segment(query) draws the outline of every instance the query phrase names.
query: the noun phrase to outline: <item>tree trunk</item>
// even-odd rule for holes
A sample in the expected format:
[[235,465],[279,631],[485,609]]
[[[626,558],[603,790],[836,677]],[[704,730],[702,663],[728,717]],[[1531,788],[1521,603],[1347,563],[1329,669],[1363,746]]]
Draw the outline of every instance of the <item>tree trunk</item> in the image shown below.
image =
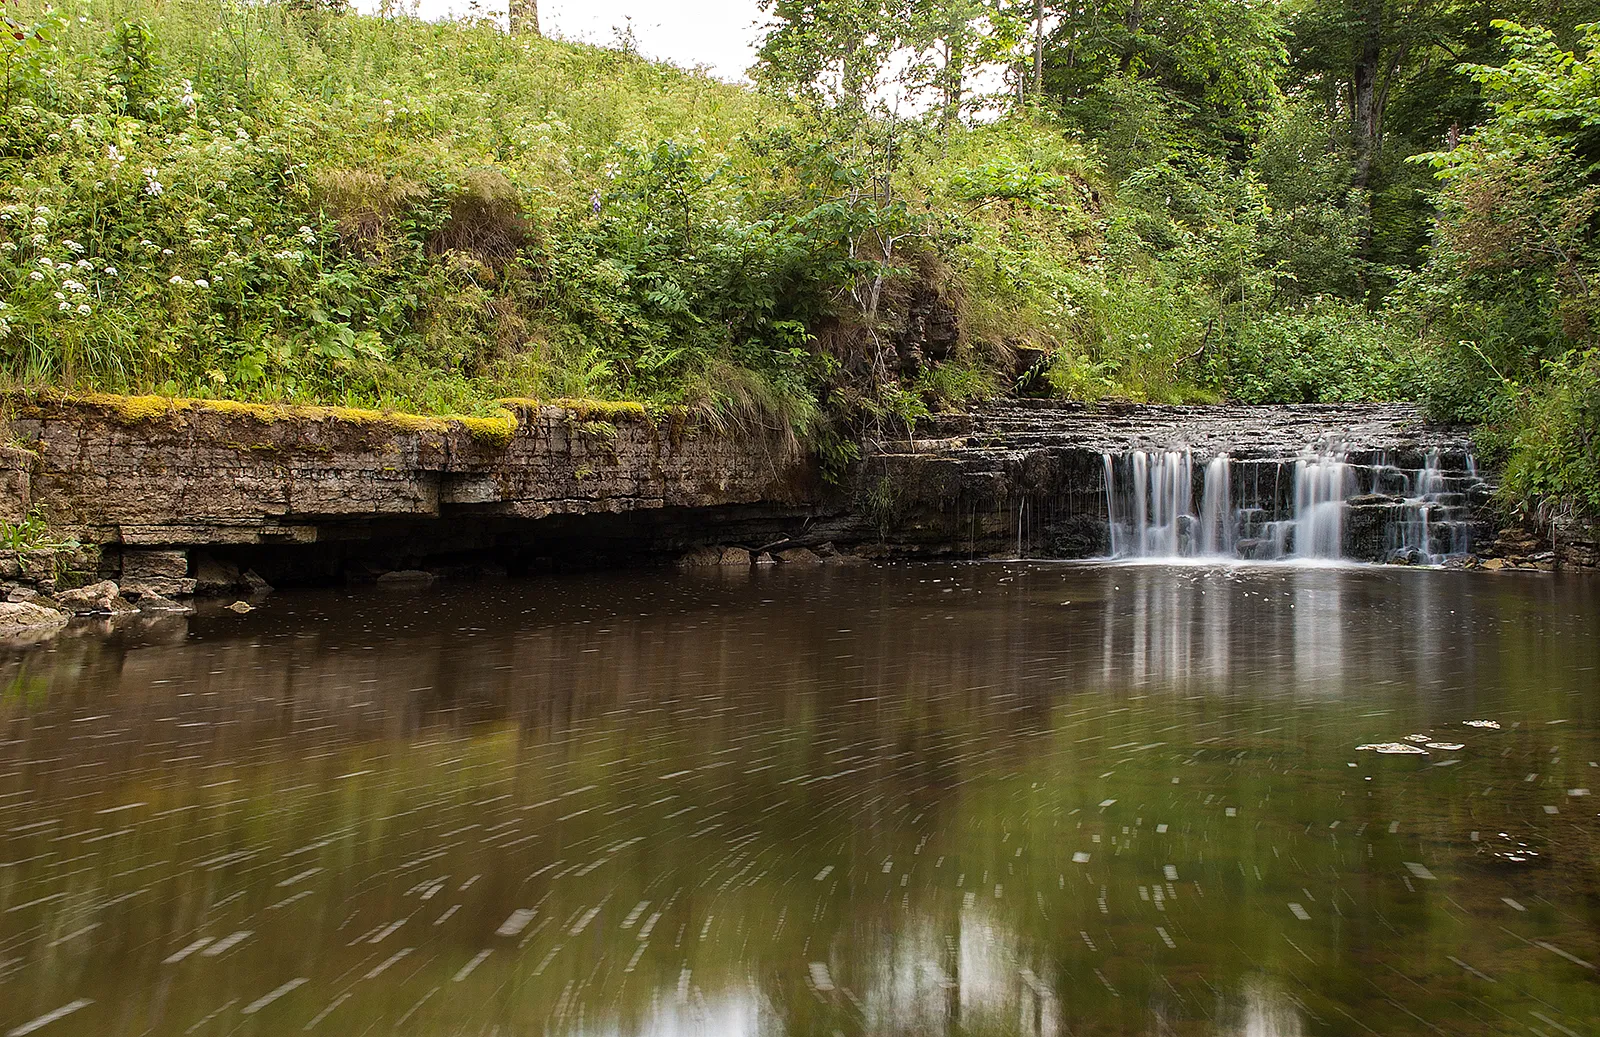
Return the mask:
[[538,0],[509,0],[508,20],[510,32],[514,35],[528,35],[537,36],[541,35],[538,11]]
[[1380,80],[1382,76],[1382,0],[1371,0],[1368,5],[1366,23],[1355,53],[1351,79],[1351,107],[1355,166],[1354,187],[1365,190],[1370,183],[1372,168],[1381,141],[1382,119],[1382,96]]
[[1042,94],[1042,81],[1044,50],[1044,30],[1043,25],[1044,13],[1043,0],[1035,0],[1034,7],[1034,29],[1035,33],[1033,63],[1032,92],[1033,96],[1037,98]]
[[1138,34],[1142,25],[1142,5],[1141,0],[1132,0],[1125,18],[1124,23],[1129,38],[1125,45],[1124,52],[1119,63],[1119,71],[1125,75],[1130,71],[1136,49],[1136,44],[1134,39]]

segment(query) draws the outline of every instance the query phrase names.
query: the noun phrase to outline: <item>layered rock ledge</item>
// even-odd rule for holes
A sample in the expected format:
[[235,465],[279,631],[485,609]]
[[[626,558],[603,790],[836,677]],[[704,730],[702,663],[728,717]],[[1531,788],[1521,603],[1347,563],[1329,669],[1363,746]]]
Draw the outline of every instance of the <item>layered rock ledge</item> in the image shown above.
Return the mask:
[[502,416],[485,419],[439,419],[330,408],[292,408],[155,398],[13,399],[10,427],[14,447],[0,454],[0,510],[9,522],[36,508],[58,532],[103,550],[101,573],[162,580],[177,577],[172,554],[195,548],[242,552],[247,560],[275,547],[324,547],[308,555],[330,560],[340,549],[380,541],[405,544],[399,555],[416,558],[491,547],[525,535],[538,519],[541,532],[560,533],[560,518],[758,507],[773,515],[808,514],[824,496],[816,465],[788,434],[763,429],[722,432],[683,415],[650,413],[637,404],[506,402]]

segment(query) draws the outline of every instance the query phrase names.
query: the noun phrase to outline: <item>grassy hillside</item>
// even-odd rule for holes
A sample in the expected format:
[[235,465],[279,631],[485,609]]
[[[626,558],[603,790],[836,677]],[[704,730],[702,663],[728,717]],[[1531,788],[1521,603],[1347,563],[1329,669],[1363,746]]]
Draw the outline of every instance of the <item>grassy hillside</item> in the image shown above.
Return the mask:
[[[502,396],[628,397],[695,407],[727,420],[787,421],[800,434],[816,433],[824,406],[914,413],[926,398],[982,392],[1007,380],[1017,345],[1058,338],[1073,312],[1063,274],[1094,250],[1095,217],[1084,149],[1027,118],[938,138],[890,126],[837,127],[753,92],[615,51],[532,38],[510,38],[488,25],[297,13],[283,4],[240,7],[185,1],[69,2],[10,8],[28,32],[9,52],[0,112],[0,362],[10,383],[471,412]],[[918,352],[932,320],[939,356],[900,356],[896,342]]]
[[[10,0],[0,60],[0,385],[490,414],[501,397],[628,399],[692,409],[714,422],[788,427],[837,463],[850,458],[853,426],[908,419],[942,403],[1002,392],[1175,401],[1283,402],[1424,399],[1441,415],[1489,422],[1518,502],[1600,509],[1592,405],[1590,185],[1564,107],[1588,111],[1587,62],[1530,36],[1528,75],[1566,90],[1530,132],[1514,68],[1472,72],[1488,99],[1455,152],[1404,157],[1382,189],[1356,181],[1351,148],[1275,49],[1223,63],[1259,72],[1255,87],[1218,93],[1212,66],[1099,62],[1094,74],[1051,50],[1043,95],[989,99],[995,122],[950,113],[909,120],[783,88],[783,68],[766,68],[763,93],[605,49],[505,34],[491,25],[340,15],[307,0],[241,5],[229,0]],[[1228,1],[1280,40],[1282,11]],[[1389,196],[1407,198],[1405,220],[1386,216]]]

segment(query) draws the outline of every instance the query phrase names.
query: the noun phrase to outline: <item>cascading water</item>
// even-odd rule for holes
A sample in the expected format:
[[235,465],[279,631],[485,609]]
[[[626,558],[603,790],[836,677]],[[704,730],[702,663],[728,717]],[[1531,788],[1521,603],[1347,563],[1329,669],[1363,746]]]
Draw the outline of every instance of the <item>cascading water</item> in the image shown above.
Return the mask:
[[1461,468],[1449,473],[1438,450],[1429,451],[1421,468],[1406,469],[1381,456],[1354,461],[1340,445],[1308,446],[1295,460],[1237,459],[1222,453],[1206,462],[1198,480],[1192,452],[1187,449],[1102,455],[1111,557],[1124,558],[1200,558],[1264,560],[1333,560],[1351,557],[1433,564],[1470,550],[1471,513],[1469,495],[1483,487],[1470,454]]

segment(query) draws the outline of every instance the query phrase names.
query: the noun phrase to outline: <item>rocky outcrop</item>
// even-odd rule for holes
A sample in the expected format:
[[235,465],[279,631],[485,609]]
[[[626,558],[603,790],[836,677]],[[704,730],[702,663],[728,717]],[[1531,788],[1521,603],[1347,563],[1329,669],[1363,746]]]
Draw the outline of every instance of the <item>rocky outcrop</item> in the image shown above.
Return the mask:
[[0,522],[15,524],[21,521],[28,513],[31,507],[31,482],[30,473],[35,458],[31,452],[9,445],[0,445]]
[[[1263,528],[1293,504],[1293,488],[1272,480],[1314,443],[1338,443],[1345,455],[1369,468],[1360,497],[1349,500],[1344,534],[1362,557],[1395,557],[1384,533],[1415,501],[1382,468],[1435,466],[1443,507],[1476,515],[1488,491],[1468,470],[1470,443],[1463,430],[1430,424],[1408,406],[1177,407],[1008,401],[972,414],[936,415],[909,437],[871,441],[846,490],[826,486],[813,459],[782,430],[724,432],[681,415],[648,413],[638,405],[508,403],[501,419],[448,420],[326,408],[289,408],[148,398],[99,397],[85,400],[13,398],[11,436],[24,446],[0,449],[0,515],[47,515],[54,532],[84,546],[0,553],[0,595],[54,591],[57,571],[78,574],[62,585],[115,579],[118,600],[149,609],[172,607],[194,593],[254,598],[275,583],[350,579],[404,586],[436,577],[676,558],[686,568],[816,565],[857,556],[1090,556],[1108,552],[1107,458],[1184,446],[1196,479],[1208,460],[1226,452]],[[1559,537],[1553,564],[1594,556],[1594,542]]]
[[[266,550],[310,547],[326,573],[336,571],[363,545],[397,544],[393,556],[364,564],[375,580],[382,572],[422,569],[426,560],[461,552],[509,549],[572,535],[571,521],[657,513],[661,522],[635,524],[670,550],[687,540],[672,516],[740,508],[772,516],[813,517],[828,494],[812,458],[783,430],[724,432],[682,414],[653,413],[636,404],[506,402],[500,418],[451,420],[329,408],[278,407],[156,398],[96,397],[87,399],[13,398],[10,435],[28,447],[0,454],[0,490],[9,486],[1,512],[20,516],[32,507],[48,517],[54,534],[102,548],[98,574],[118,579],[130,598],[173,599],[196,593],[252,592],[264,586],[251,563],[267,564]],[[0,560],[0,575],[17,575],[23,560]],[[599,544],[619,531],[598,521]],[[771,526],[757,534],[772,541]]]
[[1208,461],[1226,455],[1232,468],[1233,506],[1253,510],[1252,524],[1264,527],[1294,512],[1294,465],[1315,445],[1333,449],[1361,470],[1362,485],[1371,491],[1347,507],[1346,546],[1352,557],[1383,559],[1397,553],[1383,535],[1409,508],[1398,473],[1436,465],[1445,484],[1453,521],[1479,523],[1470,514],[1487,500],[1489,489],[1471,470],[1471,440],[1464,429],[1432,424],[1409,405],[1218,406],[1104,405],[1012,401],[999,403],[976,414],[938,416],[918,429],[917,437],[880,443],[861,466],[857,491],[861,512],[880,532],[882,554],[1087,557],[1110,552],[1107,474],[1132,451],[1186,451],[1194,501],[1202,496],[1201,478]]
[[306,543],[327,537],[360,536],[364,525],[382,517],[500,516],[526,518],[752,502],[807,502],[819,491],[815,468],[787,435],[767,431],[725,436],[684,417],[652,416],[637,406],[603,405],[573,408],[512,401],[504,430],[456,422],[329,409],[220,406],[181,401],[132,409],[124,402],[43,401],[17,406],[12,436],[34,447],[30,499],[48,514],[54,526],[87,542],[142,548],[259,543]]
[[1538,571],[1577,570],[1600,570],[1600,530],[1569,518],[1542,528],[1514,525],[1500,529],[1491,542],[1484,545],[1475,564],[1486,570],[1497,571],[1531,570]]

